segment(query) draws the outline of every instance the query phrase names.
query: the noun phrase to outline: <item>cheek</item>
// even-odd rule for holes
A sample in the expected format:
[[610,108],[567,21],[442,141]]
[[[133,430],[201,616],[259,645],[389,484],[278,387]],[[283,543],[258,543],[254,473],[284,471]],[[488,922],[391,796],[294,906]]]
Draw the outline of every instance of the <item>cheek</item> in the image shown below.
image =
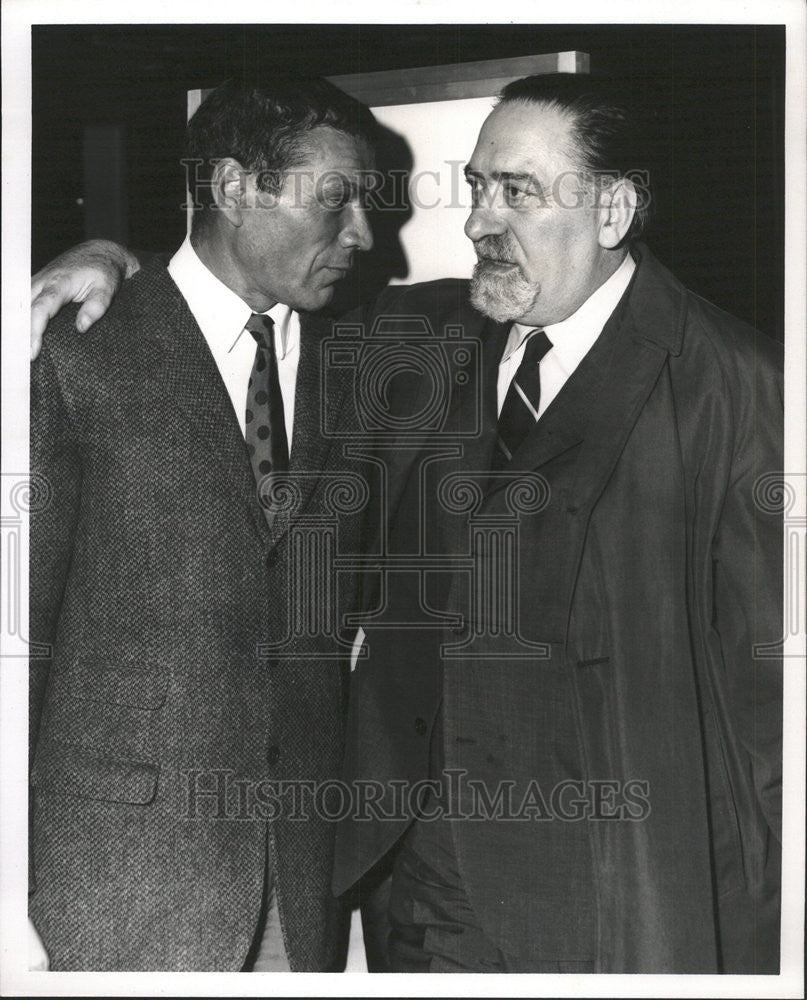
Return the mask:
[[327,261],[329,253],[333,247],[337,246],[340,229],[338,223],[323,219],[318,225],[307,227],[306,231],[299,234],[298,246],[300,250],[300,257],[306,261],[310,267],[315,267]]
[[561,251],[564,244],[563,227],[555,223],[542,222],[531,227],[523,227],[518,240],[525,263],[522,267],[528,278],[533,281],[544,280],[558,269]]
[[547,247],[551,248],[553,263],[558,267],[574,266],[575,262],[584,260],[588,257],[595,242],[592,231],[587,223],[587,219],[577,209],[564,209],[552,220],[548,230]]
[[341,214],[337,212],[332,212],[322,219],[312,234],[312,238],[317,244],[320,250],[325,250],[336,244],[343,227],[343,219]]

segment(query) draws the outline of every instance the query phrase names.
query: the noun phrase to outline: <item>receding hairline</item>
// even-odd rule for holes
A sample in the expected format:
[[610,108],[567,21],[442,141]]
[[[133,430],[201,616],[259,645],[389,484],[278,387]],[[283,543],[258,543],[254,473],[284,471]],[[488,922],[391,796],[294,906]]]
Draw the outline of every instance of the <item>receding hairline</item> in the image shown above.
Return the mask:
[[316,133],[328,132],[337,134],[352,142],[361,150],[374,156],[375,146],[370,137],[358,131],[354,132],[339,126],[325,122],[319,122],[296,132],[295,146],[299,155],[309,155],[317,151]]
[[487,118],[486,122],[498,112],[509,107],[521,107],[539,112],[555,112],[562,123],[567,125],[566,138],[559,151],[564,158],[576,168],[584,169],[588,166],[585,146],[581,139],[581,133],[579,127],[579,113],[574,109],[568,107],[551,95],[533,98],[520,96],[510,98],[500,97]]

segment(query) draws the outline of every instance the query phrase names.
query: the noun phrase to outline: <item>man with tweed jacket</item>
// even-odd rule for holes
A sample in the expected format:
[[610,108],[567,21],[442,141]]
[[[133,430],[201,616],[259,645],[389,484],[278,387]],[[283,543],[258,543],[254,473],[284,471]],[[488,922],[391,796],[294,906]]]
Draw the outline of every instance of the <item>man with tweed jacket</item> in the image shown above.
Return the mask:
[[[333,522],[332,488],[346,485],[359,498],[335,529],[340,548],[357,551],[361,467],[344,459],[320,431],[321,412],[341,402],[337,378],[320,390],[320,341],[331,325],[315,315],[331,298],[333,285],[372,242],[359,194],[360,175],[371,161],[372,115],[325,83],[287,89],[225,85],[208,98],[189,126],[189,151],[209,169],[190,237],[166,267],[160,260],[141,269],[89,337],[76,344],[70,314],[53,321],[32,376],[32,474],[46,481],[51,503],[31,520],[30,630],[51,655],[31,662],[32,849],[30,913],[55,970],[337,970],[344,957],[345,910],[330,894],[334,826],[312,812],[305,822],[292,822],[277,789],[336,777],[340,761],[346,649],[336,630],[296,629],[294,600],[304,586],[291,555],[301,545],[316,551],[318,529]],[[293,502],[285,513],[265,517],[245,440],[247,384],[259,350],[245,330],[251,314],[266,314],[274,321],[276,364],[290,453],[286,484]],[[350,579],[340,595],[350,601]]]

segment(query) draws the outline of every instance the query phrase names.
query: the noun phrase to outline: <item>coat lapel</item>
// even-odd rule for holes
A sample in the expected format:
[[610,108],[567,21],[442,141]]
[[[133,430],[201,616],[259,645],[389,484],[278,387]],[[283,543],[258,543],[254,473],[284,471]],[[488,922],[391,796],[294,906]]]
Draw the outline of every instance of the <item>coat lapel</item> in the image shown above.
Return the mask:
[[[442,430],[419,434],[410,428],[394,436],[385,436],[374,448],[379,460],[387,471],[386,495],[376,504],[371,504],[365,531],[366,551],[378,554],[386,552],[390,529],[412,476],[420,473],[424,460],[440,451],[448,452],[450,456],[439,460],[440,475],[469,472],[478,474],[480,484],[489,466],[496,419],[496,371],[510,327],[487,320],[474,310],[464,308],[446,326],[461,326],[467,341],[478,341],[480,350],[465,351],[465,360],[457,362],[457,352],[449,351],[448,378],[453,392]],[[400,417],[427,411],[435,387],[429,378],[415,378],[390,400],[390,408]],[[447,529],[434,496],[429,495],[424,516],[438,516],[440,533],[444,535]],[[374,577],[364,592],[364,609],[375,607],[377,596],[377,583]],[[404,516],[411,516],[411,511],[404,511]]]
[[582,445],[569,500],[578,507],[593,499],[620,454],[626,440],[670,353],[678,353],[684,318],[685,298],[682,291],[659,279],[660,266],[644,246],[636,250],[638,265],[632,284],[606,324],[601,335],[505,468],[509,475],[492,482],[490,493],[500,489],[515,475],[540,468],[572,447]]
[[646,246],[640,244],[632,250],[638,264],[634,279],[608,326],[613,325],[611,354],[606,366],[601,388],[593,405],[571,495],[578,506],[594,503],[615,465],[642,410],[670,356],[676,356],[681,353],[687,306],[687,291],[655,258]]

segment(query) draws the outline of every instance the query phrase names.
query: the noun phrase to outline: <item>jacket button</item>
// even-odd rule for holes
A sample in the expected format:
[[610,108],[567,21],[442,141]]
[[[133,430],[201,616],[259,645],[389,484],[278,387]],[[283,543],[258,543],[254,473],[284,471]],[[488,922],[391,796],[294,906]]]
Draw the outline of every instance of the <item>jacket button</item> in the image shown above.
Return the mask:
[[418,735],[425,735],[427,731],[428,727],[426,721],[421,717],[417,717],[414,724],[415,730]]
[[277,549],[273,548],[266,556],[265,562],[268,567],[273,567],[277,562],[279,557]]
[[278,762],[280,754],[279,746],[274,745],[270,745],[266,752],[266,759],[267,763],[270,767],[274,767]]

